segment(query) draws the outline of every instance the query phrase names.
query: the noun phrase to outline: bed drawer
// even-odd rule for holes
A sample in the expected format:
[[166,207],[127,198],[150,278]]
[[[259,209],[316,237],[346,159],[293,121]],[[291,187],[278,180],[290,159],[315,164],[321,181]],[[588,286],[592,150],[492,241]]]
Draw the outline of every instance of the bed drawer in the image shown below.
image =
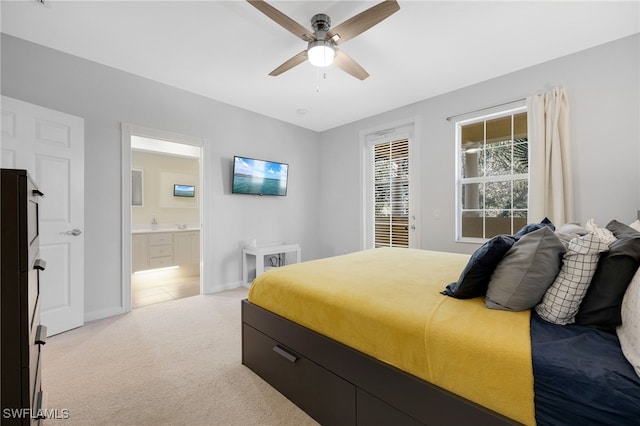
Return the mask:
[[421,426],[425,424],[402,412],[383,401],[360,389],[357,389],[357,424],[364,426],[382,426],[391,425],[414,426]]
[[303,357],[250,326],[243,324],[243,363],[320,423],[329,425],[354,425],[356,421],[356,389],[354,385]]

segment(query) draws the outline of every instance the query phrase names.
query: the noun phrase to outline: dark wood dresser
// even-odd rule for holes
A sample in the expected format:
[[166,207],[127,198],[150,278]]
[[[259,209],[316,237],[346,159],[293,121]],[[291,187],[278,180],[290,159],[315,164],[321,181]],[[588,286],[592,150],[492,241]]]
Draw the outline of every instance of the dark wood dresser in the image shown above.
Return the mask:
[[28,425],[41,424],[45,411],[45,399],[41,387],[41,347],[45,344],[47,331],[40,323],[39,272],[44,270],[45,262],[39,258],[39,242],[38,201],[43,194],[39,191],[26,170],[2,169],[0,179],[1,193],[0,254],[1,260],[0,303],[1,385],[0,394],[2,410],[0,414],[2,425]]

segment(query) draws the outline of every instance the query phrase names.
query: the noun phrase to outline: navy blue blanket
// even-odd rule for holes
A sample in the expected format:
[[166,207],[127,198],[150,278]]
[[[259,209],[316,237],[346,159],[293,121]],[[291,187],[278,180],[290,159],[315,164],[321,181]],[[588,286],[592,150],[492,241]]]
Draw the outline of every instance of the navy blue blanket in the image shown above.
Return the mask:
[[531,324],[532,356],[534,379],[534,397],[536,421],[539,426],[576,425],[640,425],[640,379],[622,353],[617,336],[613,334],[578,325],[560,326],[549,323],[539,318],[536,313],[532,311]]

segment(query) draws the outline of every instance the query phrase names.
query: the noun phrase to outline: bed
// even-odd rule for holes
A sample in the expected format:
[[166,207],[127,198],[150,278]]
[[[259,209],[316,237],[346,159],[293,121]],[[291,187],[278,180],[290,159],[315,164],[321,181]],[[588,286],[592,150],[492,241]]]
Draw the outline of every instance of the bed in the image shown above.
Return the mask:
[[[532,358],[532,354],[541,354],[539,360],[550,356],[548,349],[568,337],[539,332],[537,341],[530,333],[545,324],[533,310],[512,311],[486,308],[484,297],[460,299],[441,294],[445,284],[455,282],[471,260],[468,255],[421,250],[381,248],[293,265],[269,271],[254,281],[247,300],[242,301],[242,362],[322,424],[428,424],[447,425],[472,424],[495,425],[520,424],[557,424],[557,395],[552,395],[534,374],[556,375],[556,370],[545,372]],[[617,360],[625,371],[622,380],[630,397],[613,414],[606,402],[596,414],[612,415],[618,425],[640,418],[640,379],[622,355]],[[600,339],[620,354],[620,346],[616,339]],[[584,402],[571,401],[577,408]],[[549,400],[539,400],[540,392]],[[549,412],[540,412],[540,407],[547,407]]]

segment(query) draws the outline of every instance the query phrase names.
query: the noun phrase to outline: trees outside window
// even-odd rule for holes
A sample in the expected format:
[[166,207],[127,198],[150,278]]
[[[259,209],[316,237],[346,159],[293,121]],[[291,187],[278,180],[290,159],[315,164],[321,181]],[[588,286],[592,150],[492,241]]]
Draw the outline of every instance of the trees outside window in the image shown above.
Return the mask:
[[526,106],[498,114],[457,122],[457,168],[458,172],[457,187],[457,239],[486,239],[501,234],[513,234],[527,223],[529,174],[529,149],[527,129],[527,115]]

